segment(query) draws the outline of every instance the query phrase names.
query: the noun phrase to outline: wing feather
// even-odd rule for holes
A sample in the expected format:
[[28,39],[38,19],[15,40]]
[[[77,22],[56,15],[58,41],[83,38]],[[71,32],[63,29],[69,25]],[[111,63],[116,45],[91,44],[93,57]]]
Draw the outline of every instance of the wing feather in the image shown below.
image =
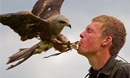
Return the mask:
[[6,25],[13,29],[13,30],[21,36],[21,40],[24,41],[24,40],[31,39],[37,36],[38,34],[38,32],[48,29],[47,27],[48,23],[45,21],[37,17],[33,14],[31,12],[25,11],[20,11],[22,12],[12,13],[4,14],[0,15],[0,23],[3,23],[1,24]]
[[32,10],[32,13],[37,16],[38,16],[43,19],[47,19],[52,16],[58,14],[60,14],[60,9],[62,4],[64,0],[38,0],[34,6]]

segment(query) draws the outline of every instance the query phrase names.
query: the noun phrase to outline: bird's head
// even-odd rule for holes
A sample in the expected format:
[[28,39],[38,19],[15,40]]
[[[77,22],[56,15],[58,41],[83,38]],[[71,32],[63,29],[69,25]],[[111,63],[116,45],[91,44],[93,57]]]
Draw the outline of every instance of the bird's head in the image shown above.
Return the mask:
[[66,26],[71,28],[70,22],[69,21],[65,16],[61,15],[57,15],[52,18],[52,22],[57,25],[57,26],[62,28]]

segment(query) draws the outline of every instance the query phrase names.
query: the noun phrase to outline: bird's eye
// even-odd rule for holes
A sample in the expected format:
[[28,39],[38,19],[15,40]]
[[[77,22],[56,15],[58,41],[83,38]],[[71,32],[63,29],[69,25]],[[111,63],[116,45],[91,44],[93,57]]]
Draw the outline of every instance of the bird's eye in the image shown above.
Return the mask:
[[59,23],[67,23],[64,21],[59,21]]

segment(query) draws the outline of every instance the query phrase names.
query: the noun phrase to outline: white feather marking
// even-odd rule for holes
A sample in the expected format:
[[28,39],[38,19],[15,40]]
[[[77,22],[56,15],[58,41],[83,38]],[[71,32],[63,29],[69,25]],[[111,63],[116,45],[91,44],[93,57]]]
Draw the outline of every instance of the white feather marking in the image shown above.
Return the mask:
[[50,9],[52,8],[48,8],[48,11],[52,10]]

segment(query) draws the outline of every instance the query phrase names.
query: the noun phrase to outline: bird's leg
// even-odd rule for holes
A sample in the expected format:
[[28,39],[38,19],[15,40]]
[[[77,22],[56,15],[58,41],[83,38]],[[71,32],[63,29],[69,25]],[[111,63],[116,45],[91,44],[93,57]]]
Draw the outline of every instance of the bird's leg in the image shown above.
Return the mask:
[[52,37],[51,42],[52,42],[55,49],[61,52],[65,52],[69,50],[70,50],[70,41],[68,41],[68,40],[64,35],[60,34],[56,39],[56,37]]
[[56,38],[59,40],[63,43],[67,43],[69,41],[66,36],[62,35],[64,34],[58,34],[60,35]]
[[67,37],[62,34],[58,34],[60,35],[56,38],[61,41],[62,43],[58,44],[60,45],[65,45],[67,47],[67,51],[71,49],[70,45],[71,43],[70,42],[67,38]]
[[76,41],[71,43],[67,38],[67,37],[62,34],[59,34],[58,39],[59,40],[63,42],[65,46],[66,44],[68,49],[68,50],[72,50],[73,49],[77,50],[78,46],[77,46],[79,42],[80,41]]
[[66,52],[67,48],[67,46],[62,44],[64,43],[56,38],[52,38],[51,41],[52,44],[53,42],[53,47],[57,50],[61,52]]
[[56,38],[52,38],[52,42],[55,49],[60,51],[61,52],[65,52],[73,49],[77,50],[77,45],[79,41],[74,42],[72,43],[62,34],[61,34]]
[[70,43],[70,42],[63,34],[59,34],[57,38],[56,37],[52,37],[51,40],[54,44],[65,45],[71,44]]
[[56,38],[54,38],[53,41],[54,44],[63,45],[65,45],[69,47],[70,43],[70,41],[66,42],[67,43],[62,42]]

